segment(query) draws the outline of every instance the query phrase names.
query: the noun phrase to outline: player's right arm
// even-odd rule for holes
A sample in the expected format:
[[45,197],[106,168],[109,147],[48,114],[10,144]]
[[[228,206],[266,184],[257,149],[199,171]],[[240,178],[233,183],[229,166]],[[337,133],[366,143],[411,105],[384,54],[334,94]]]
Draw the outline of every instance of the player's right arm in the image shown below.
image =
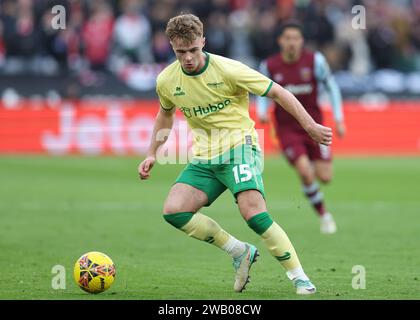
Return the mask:
[[139,164],[138,171],[139,175],[142,180],[150,178],[150,172],[154,165],[156,160],[156,154],[159,147],[165,143],[171,131],[174,122],[176,107],[168,97],[163,88],[165,87],[164,82],[160,75],[157,80],[156,88],[156,92],[159,98],[160,105],[160,109],[157,115],[154,126],[151,140],[149,148],[147,154],[146,158]]
[[141,162],[138,168],[139,175],[142,180],[150,178],[150,172],[153,167],[156,160],[156,154],[159,147],[165,143],[169,135],[173,125],[175,116],[175,107],[168,110],[161,107],[157,115],[153,130],[152,136],[149,148],[147,154],[146,158]]

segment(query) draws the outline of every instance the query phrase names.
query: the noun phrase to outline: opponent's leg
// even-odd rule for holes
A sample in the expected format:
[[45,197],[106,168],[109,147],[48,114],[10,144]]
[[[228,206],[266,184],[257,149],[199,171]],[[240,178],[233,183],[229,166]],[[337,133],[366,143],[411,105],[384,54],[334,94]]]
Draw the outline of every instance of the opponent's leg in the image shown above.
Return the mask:
[[[312,163],[314,164],[315,174],[319,181],[325,184],[331,182],[333,174],[332,162],[329,160],[316,160]],[[336,232],[337,228],[336,224],[332,215],[330,212],[325,212],[321,218],[321,233],[331,234]]]
[[277,223],[273,221],[267,211],[265,201],[260,192],[256,190],[247,190],[238,193],[237,198],[239,209],[243,217],[247,222],[250,228],[260,235],[269,252],[279,261],[286,270],[286,274],[293,282],[296,288],[298,294],[308,294],[315,293],[316,289],[304,272],[294,248],[287,235],[284,231]]
[[327,184],[331,182],[333,176],[333,172],[332,161],[316,160],[314,161],[313,161],[315,172],[315,174],[319,181],[323,183],[323,184]]
[[302,184],[302,188],[305,195],[308,199],[312,205],[314,209],[320,217],[324,215],[326,211],[322,191],[321,193],[319,185],[316,181],[315,171],[312,163],[306,154],[302,155],[295,161],[294,166],[301,180]]

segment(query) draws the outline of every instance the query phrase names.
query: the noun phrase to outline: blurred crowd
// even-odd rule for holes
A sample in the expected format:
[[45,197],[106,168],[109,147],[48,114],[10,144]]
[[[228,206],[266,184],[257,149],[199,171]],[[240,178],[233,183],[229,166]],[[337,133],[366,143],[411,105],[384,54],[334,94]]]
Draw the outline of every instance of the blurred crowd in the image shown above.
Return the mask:
[[[420,69],[420,0],[254,0],[58,0],[0,0],[0,71],[10,74],[26,71],[45,74],[76,72],[80,73],[87,70],[106,72],[117,71],[128,64],[169,63],[174,57],[164,31],[169,18],[182,12],[191,12],[199,16],[205,24],[206,51],[238,59],[255,66],[263,59],[277,50],[276,33],[281,22],[291,18],[300,20],[303,24],[307,45],[324,53],[333,70],[348,70],[356,74],[364,74],[379,69],[394,69],[404,72]],[[66,11],[65,29],[54,29],[52,22],[55,16],[51,9],[56,5],[63,5]],[[362,4],[366,10],[366,29],[354,28],[354,19],[358,20],[362,28],[364,23],[356,15],[359,11],[352,13],[352,7]]]

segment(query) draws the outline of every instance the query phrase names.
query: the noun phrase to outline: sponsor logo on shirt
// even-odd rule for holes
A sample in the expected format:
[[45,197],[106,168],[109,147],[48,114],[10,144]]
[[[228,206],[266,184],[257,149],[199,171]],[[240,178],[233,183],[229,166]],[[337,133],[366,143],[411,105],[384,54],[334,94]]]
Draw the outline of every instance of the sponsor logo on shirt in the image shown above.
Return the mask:
[[181,107],[180,109],[181,113],[182,111],[183,113],[186,118],[190,118],[192,116],[191,113],[190,109],[185,107]]
[[184,107],[180,108],[180,111],[183,112],[183,113],[186,118],[190,118],[193,116],[199,117],[200,116],[202,117],[211,113],[215,113],[218,112],[223,109],[231,103],[230,99],[226,99],[226,100],[212,104],[208,104],[206,107],[198,106],[190,108]]
[[287,85],[283,87],[288,90],[295,95],[309,94],[312,93],[313,89],[312,85],[310,84],[304,84],[294,85],[290,84],[292,85]]

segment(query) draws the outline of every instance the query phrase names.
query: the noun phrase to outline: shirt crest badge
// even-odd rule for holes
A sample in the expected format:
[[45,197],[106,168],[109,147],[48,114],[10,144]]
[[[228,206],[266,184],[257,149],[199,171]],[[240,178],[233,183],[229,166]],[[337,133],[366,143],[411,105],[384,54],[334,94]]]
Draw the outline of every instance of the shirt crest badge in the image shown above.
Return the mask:
[[311,71],[309,67],[305,67],[300,69],[300,75],[302,80],[305,81],[309,81],[311,78]]

